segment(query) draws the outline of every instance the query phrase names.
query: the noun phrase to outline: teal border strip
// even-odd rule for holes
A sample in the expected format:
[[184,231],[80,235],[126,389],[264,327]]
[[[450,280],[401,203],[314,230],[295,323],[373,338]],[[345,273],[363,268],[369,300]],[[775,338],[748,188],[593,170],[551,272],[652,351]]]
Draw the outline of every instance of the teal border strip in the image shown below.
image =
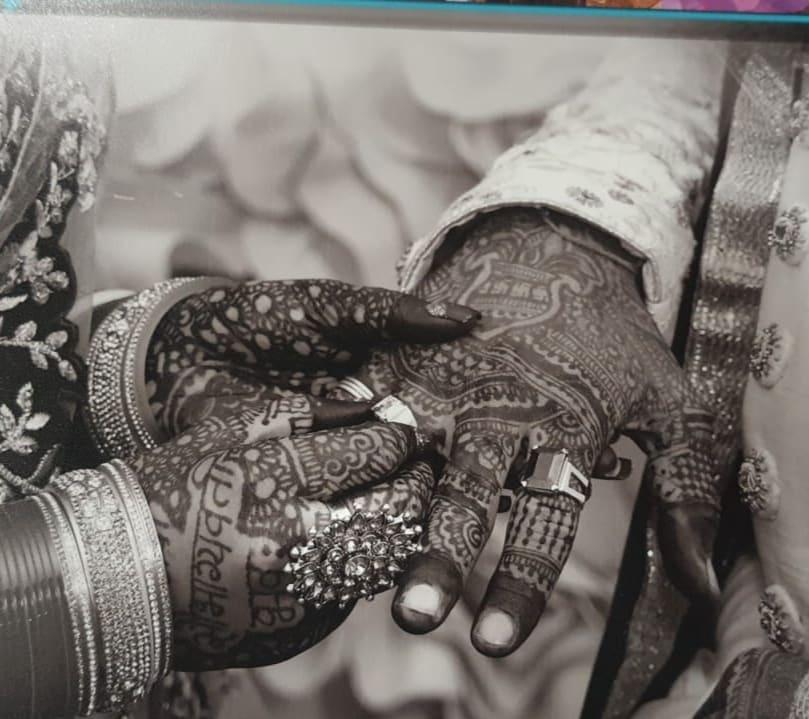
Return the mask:
[[447,0],[442,2],[431,2],[419,0],[220,0],[218,4],[260,6],[277,6],[342,7],[367,9],[448,11],[484,14],[545,16],[570,18],[575,17],[655,21],[675,21],[723,22],[753,24],[757,23],[798,24],[809,25],[809,15],[782,13],[734,13],[730,12],[600,8],[581,8],[527,5],[507,5]]

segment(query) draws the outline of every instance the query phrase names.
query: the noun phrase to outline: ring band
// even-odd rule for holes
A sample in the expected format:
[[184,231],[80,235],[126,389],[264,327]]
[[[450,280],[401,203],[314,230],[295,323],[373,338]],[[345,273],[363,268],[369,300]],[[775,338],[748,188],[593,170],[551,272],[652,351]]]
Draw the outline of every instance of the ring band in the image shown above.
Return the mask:
[[418,423],[410,407],[400,399],[394,395],[388,395],[374,405],[371,409],[375,416],[381,421],[387,423],[395,423],[409,426],[414,429],[418,429]]
[[368,401],[373,400],[375,396],[372,390],[363,382],[352,377],[346,377],[337,384],[336,389],[340,389],[357,401]]
[[591,488],[589,478],[575,467],[570,459],[567,450],[562,450],[554,452],[542,451],[538,446],[531,450],[533,469],[529,476],[525,477],[521,482],[522,487],[528,491],[561,493],[570,497],[583,506],[589,497]]

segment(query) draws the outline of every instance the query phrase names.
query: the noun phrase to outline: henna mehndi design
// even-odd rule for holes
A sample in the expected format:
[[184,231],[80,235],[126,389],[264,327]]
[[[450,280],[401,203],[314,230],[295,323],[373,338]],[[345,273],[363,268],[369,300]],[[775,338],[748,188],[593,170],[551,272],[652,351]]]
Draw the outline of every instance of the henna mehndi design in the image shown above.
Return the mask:
[[395,512],[411,511],[417,516],[423,515],[432,482],[432,469],[424,462],[408,463],[414,458],[416,445],[413,431],[406,426],[371,423],[279,438],[256,432],[268,410],[244,400],[236,413],[212,413],[177,437],[133,461],[156,521],[168,570],[175,618],[177,668],[199,670],[219,667],[263,664],[281,661],[314,644],[340,623],[351,608],[302,609],[286,589],[290,576],[283,571],[291,547],[303,541],[311,528],[320,528],[357,506],[375,511],[383,502]]
[[[158,326],[149,349],[146,370],[150,402],[153,413],[166,432],[174,435],[203,411],[207,399],[252,394],[255,384],[271,386],[275,396],[288,396],[293,392],[307,392],[318,397],[366,359],[372,346],[391,339],[418,342],[446,341],[465,334],[480,316],[473,310],[451,303],[443,317],[431,315],[424,300],[385,289],[358,287],[330,280],[308,280],[304,281],[258,282],[227,288],[218,288],[191,296],[173,307]],[[190,402],[198,408],[188,408]]]
[[[671,565],[676,581],[691,585],[693,594],[714,592],[706,561],[709,542],[694,533],[710,531],[702,521],[719,506],[712,475],[709,442],[712,419],[702,410],[648,312],[638,289],[636,262],[610,238],[576,220],[538,210],[514,208],[489,213],[452,233],[418,293],[434,307],[454,301],[480,308],[484,317],[469,336],[433,347],[402,345],[378,351],[356,376],[381,395],[392,388],[415,411],[421,428],[442,439],[448,463],[431,505],[426,534],[428,553],[414,561],[398,594],[394,610],[397,621],[409,631],[429,631],[441,623],[453,605],[492,528],[501,489],[525,439],[546,450],[567,449],[575,466],[588,474],[619,431],[629,432],[651,455],[648,473],[667,516],[690,504],[703,509],[687,515],[681,530],[667,534],[672,552],[686,558]],[[498,656],[514,650],[533,629],[569,553],[576,531],[580,506],[557,494],[530,495],[518,490],[504,552],[472,634],[482,652]]]
[[433,482],[433,468],[425,462],[408,463],[419,449],[412,429],[374,422],[349,429],[323,430],[373,419],[370,404],[324,398],[325,390],[365,358],[373,345],[396,339],[419,342],[453,339],[467,332],[479,316],[474,310],[449,303],[442,318],[430,313],[424,300],[390,291],[316,280],[293,282],[262,282],[198,293],[177,304],[167,313],[154,333],[147,357],[147,389],[154,416],[173,440],[135,460],[165,551],[175,609],[178,667],[192,669],[271,663],[295,655],[333,630],[351,609],[303,610],[285,589],[290,579],[283,571],[289,547],[301,540],[311,528],[320,528],[357,506],[376,511],[385,504],[393,511],[423,516]]

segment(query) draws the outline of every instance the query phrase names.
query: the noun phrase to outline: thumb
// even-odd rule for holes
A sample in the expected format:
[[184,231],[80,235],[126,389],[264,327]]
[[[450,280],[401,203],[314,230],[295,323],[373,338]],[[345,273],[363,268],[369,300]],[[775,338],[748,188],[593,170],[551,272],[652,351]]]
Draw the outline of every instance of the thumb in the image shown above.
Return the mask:
[[715,509],[710,505],[698,503],[686,505],[670,505],[662,507],[658,521],[659,544],[665,569],[675,586],[688,598],[709,608],[716,609],[720,599],[720,590],[717,577],[711,559],[717,527],[717,517]]
[[657,368],[667,367],[672,370],[664,373],[658,369],[656,381],[647,396],[644,419],[636,424],[646,430],[643,445],[649,456],[643,480],[650,482],[659,509],[658,528],[662,558],[669,576],[677,588],[689,599],[706,607],[715,606],[719,599],[719,587],[711,559],[717,529],[722,489],[719,476],[716,471],[713,449],[714,437],[714,417],[704,407],[690,386],[684,374],[672,359],[668,364],[658,363]]

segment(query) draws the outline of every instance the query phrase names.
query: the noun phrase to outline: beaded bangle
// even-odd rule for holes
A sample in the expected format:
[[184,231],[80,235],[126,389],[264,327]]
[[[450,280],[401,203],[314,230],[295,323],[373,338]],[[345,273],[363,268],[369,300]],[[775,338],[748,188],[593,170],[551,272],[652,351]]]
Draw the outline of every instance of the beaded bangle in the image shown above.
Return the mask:
[[[129,517],[129,525],[132,529],[132,538],[137,548],[137,554],[140,558],[148,595],[152,634],[159,646],[163,647],[162,661],[155,663],[150,681],[153,683],[166,674],[169,668],[171,657],[172,615],[166,571],[158,535],[145,496],[134,472],[121,460],[114,460],[104,466],[111,474],[117,489],[122,499],[122,505]],[[128,497],[137,497],[137,501],[128,501]]]
[[164,439],[148,408],[148,402],[145,398],[145,363],[150,338],[166,311],[178,302],[195,293],[218,286],[229,284],[227,280],[206,277],[176,279],[162,282],[126,300],[106,316],[92,337],[88,353],[88,425],[97,447],[105,457],[126,458],[139,451],[153,448]]
[[93,470],[79,470],[60,476],[33,499],[43,516],[59,561],[68,611],[78,686],[77,714],[84,715],[121,708],[143,697],[168,670],[172,642],[171,611],[167,579],[156,529],[150,517],[147,502],[133,472],[120,460]]

